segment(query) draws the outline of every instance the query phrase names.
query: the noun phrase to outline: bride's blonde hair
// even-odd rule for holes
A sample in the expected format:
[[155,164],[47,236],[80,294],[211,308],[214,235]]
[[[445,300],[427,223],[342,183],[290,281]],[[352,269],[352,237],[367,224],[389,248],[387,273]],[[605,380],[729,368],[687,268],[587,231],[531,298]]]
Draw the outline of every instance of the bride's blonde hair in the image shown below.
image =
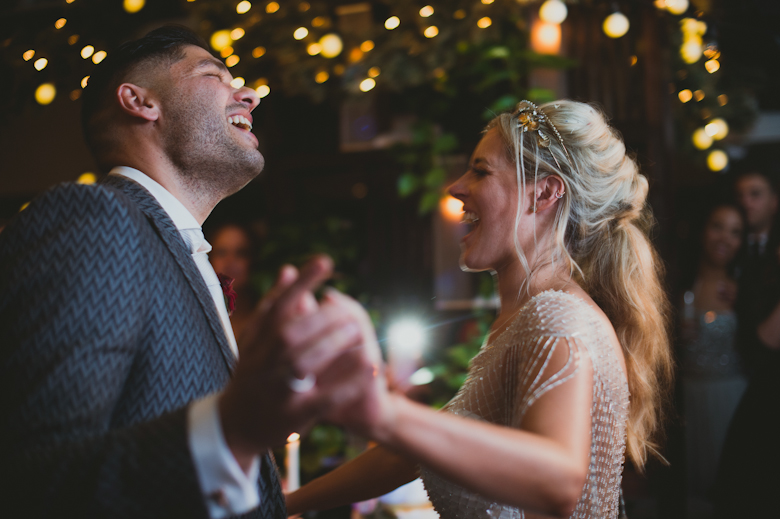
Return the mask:
[[[668,329],[670,306],[662,283],[663,265],[647,236],[655,221],[646,202],[648,183],[631,157],[627,156],[625,146],[617,131],[609,126],[604,115],[591,105],[562,99],[539,107],[549,121],[542,120],[539,128],[549,139],[549,147],[540,146],[537,131],[523,132],[518,123],[518,113],[498,115],[486,129],[495,128],[504,140],[511,161],[517,168],[519,202],[525,198],[525,185],[555,174],[565,183],[565,195],[559,201],[553,228],[554,240],[551,261],[567,263],[572,275],[607,315],[614,327],[625,355],[630,398],[627,440],[627,452],[636,466],[643,467],[649,450],[658,455],[657,445],[653,440],[662,420],[663,404],[673,376],[673,362],[669,344]],[[534,274],[517,242],[515,247],[529,278]],[[520,217],[519,204],[515,224],[516,232]],[[559,134],[554,133],[550,121]]]

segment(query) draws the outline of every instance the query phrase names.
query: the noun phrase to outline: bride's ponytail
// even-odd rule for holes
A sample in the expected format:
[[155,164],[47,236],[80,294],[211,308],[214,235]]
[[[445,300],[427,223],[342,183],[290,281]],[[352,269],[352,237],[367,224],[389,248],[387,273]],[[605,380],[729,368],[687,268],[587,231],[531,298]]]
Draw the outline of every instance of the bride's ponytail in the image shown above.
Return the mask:
[[[522,150],[526,183],[555,173],[564,181],[566,194],[559,205],[554,231],[553,261],[568,261],[573,274],[612,322],[624,352],[630,396],[627,442],[628,455],[639,468],[645,464],[649,450],[658,454],[653,438],[661,422],[664,400],[673,376],[673,365],[668,336],[670,306],[661,282],[663,266],[647,236],[655,222],[647,205],[648,181],[638,170],[636,164],[627,154],[621,138],[607,123],[603,114],[590,105],[569,101],[557,101],[540,107],[559,132],[564,146],[554,138],[544,151],[526,145]],[[501,114],[488,127],[498,129],[510,149],[515,148],[516,123],[510,114]]]

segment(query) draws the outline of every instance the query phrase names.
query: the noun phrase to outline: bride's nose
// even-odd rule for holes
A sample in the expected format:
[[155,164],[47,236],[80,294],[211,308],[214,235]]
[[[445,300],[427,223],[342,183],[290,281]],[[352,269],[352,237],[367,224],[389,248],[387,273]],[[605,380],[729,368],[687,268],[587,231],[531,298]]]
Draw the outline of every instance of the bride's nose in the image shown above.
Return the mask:
[[452,184],[448,187],[447,191],[450,195],[459,200],[464,201],[468,194],[466,186],[464,180],[464,176],[462,176]]

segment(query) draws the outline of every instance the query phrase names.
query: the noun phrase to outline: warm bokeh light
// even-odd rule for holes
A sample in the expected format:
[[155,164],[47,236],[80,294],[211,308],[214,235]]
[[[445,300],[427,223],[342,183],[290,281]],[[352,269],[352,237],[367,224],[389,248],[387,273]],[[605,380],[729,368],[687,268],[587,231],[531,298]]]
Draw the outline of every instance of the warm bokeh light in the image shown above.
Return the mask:
[[697,149],[703,150],[707,149],[712,146],[713,141],[712,137],[706,132],[705,128],[699,128],[694,131],[692,138],[692,142]]
[[252,6],[252,5],[249,1],[245,0],[242,0],[236,7],[236,12],[239,14],[244,14],[250,10]]
[[704,99],[705,95],[703,91],[701,90],[697,90],[693,92],[693,97],[696,102],[699,102]]
[[56,29],[60,29],[64,27],[66,25],[67,21],[67,19],[63,18],[61,18],[57,20],[54,25]]
[[327,71],[319,71],[315,76],[315,82],[319,84],[326,82],[329,78],[330,77]]
[[48,60],[45,58],[40,58],[34,62],[34,68],[39,71],[43,70],[48,64]]
[[81,94],[82,93],[80,89],[75,89],[70,92],[69,97],[72,101],[74,101],[80,98]]
[[722,94],[717,97],[718,102],[721,107],[726,105],[728,102],[728,97],[726,94]]
[[107,55],[106,51],[100,51],[96,52],[92,57],[92,59],[93,63],[98,64],[102,62],[106,57]]
[[269,95],[270,93],[270,87],[267,85],[261,85],[256,88],[256,92],[259,97],[263,98]]
[[234,40],[238,40],[242,38],[245,34],[245,30],[242,28],[234,28],[230,33],[230,37]]
[[367,92],[373,89],[376,85],[376,84],[375,80],[371,78],[369,78],[362,80],[359,86],[359,87],[362,92]]
[[309,33],[308,29],[304,27],[299,27],[294,31],[293,36],[296,40],[300,40],[306,37]]
[[327,58],[333,58],[339,55],[342,51],[343,47],[343,43],[340,37],[334,33],[330,33],[323,36],[319,41],[319,43],[322,49],[321,54]]
[[307,46],[307,52],[308,54],[313,56],[319,54],[322,50],[322,46],[318,43],[312,43]]
[[93,46],[89,45],[88,45],[84,47],[83,47],[80,54],[83,59],[87,59],[92,56],[95,50]]
[[311,23],[313,27],[320,27],[324,26],[327,22],[327,18],[320,16],[318,16],[313,19]]
[[78,42],[79,38],[79,35],[77,34],[73,34],[75,35],[71,35],[68,39],[68,43],[69,45],[73,45]]
[[222,58],[226,58],[234,53],[234,48],[231,46],[229,46],[224,48],[220,51],[220,55]]
[[677,15],[681,15],[687,11],[689,6],[689,0],[665,0],[665,6],[668,11],[673,14]]
[[479,19],[477,23],[477,26],[482,29],[486,28],[493,24],[491,18],[487,17],[482,17],[484,18]]
[[287,439],[287,442],[294,442],[299,440],[300,439],[300,435],[297,433],[293,433],[289,435]]
[[97,182],[97,175],[92,172],[85,172],[79,176],[76,182],[80,184],[93,184]]
[[721,118],[714,118],[710,123],[705,126],[707,133],[712,136],[714,140],[721,140],[727,136],[729,132],[729,127],[725,120]]
[[35,51],[31,49],[26,51],[23,54],[23,59],[26,61],[28,61],[34,57],[35,53]]
[[455,222],[459,222],[462,220],[463,212],[463,202],[452,196],[446,196],[440,200],[440,212],[448,221]]
[[230,83],[230,84],[234,89],[238,89],[243,87],[245,84],[245,79],[242,77],[235,77]]
[[311,5],[307,2],[300,2],[298,6],[298,10],[301,12],[305,12],[309,10],[311,7]]
[[426,338],[425,329],[421,323],[415,319],[408,318],[399,321],[391,325],[388,329],[388,344],[390,348],[395,354],[408,355],[418,355],[425,344]]
[[381,69],[378,67],[371,67],[368,71],[368,76],[371,78],[376,78],[381,73]]
[[464,19],[467,15],[466,11],[462,9],[457,9],[453,14],[453,18],[459,20],[460,20]]
[[611,38],[620,38],[628,32],[630,25],[628,18],[620,12],[614,12],[605,18],[602,28],[606,35]]
[[693,98],[693,94],[690,89],[684,89],[679,92],[678,95],[679,100],[683,103],[687,103],[688,102]]
[[720,65],[719,61],[715,59],[712,59],[705,62],[705,69],[711,74],[719,70],[720,66]]
[[548,23],[538,20],[533,23],[531,30],[531,46],[534,51],[543,54],[556,54],[559,52],[561,43],[561,25]]
[[56,96],[56,90],[55,86],[51,83],[43,83],[36,89],[35,94],[35,100],[41,105],[47,105],[51,103]]
[[566,19],[568,12],[566,5],[560,0],[546,0],[541,6],[539,10],[539,16],[544,22],[551,23],[560,24]]
[[421,17],[429,17],[434,14],[434,9],[431,5],[427,5],[420,9],[419,13]]
[[728,155],[724,151],[720,150],[712,150],[708,155],[707,160],[707,164],[710,170],[717,172],[724,170],[728,166],[729,162]]
[[270,13],[274,13],[278,11],[280,7],[280,5],[276,2],[271,2],[266,5],[266,12],[270,14]]
[[373,41],[371,40],[367,40],[360,44],[360,50],[365,53],[370,51],[374,49],[375,45]]
[[396,28],[400,25],[400,19],[396,16],[392,16],[385,21],[384,25],[387,30],[392,30]]
[[232,39],[230,35],[230,31],[226,30],[220,30],[213,33],[210,39],[210,44],[214,50],[218,51],[218,52],[232,44]]
[[486,5],[490,5],[490,4],[494,3],[495,0],[481,0],[482,3]]
[[634,66],[637,64],[638,60],[638,56],[634,55],[631,55],[629,59],[629,65],[633,67]]
[[139,11],[144,8],[145,4],[145,0],[124,0],[123,5],[125,11],[129,13],[135,13]]
[[82,88],[85,88],[87,85],[90,77],[89,75],[82,78],[82,79],[80,83]]
[[226,58],[225,63],[226,66],[230,68],[231,67],[235,66],[240,60],[239,56],[234,54]]
[[437,27],[435,26],[430,26],[425,29],[423,33],[425,37],[430,38],[432,38],[438,35],[439,31]]
[[253,48],[252,55],[255,59],[256,58],[262,57],[266,52],[266,48],[261,46],[260,46]]

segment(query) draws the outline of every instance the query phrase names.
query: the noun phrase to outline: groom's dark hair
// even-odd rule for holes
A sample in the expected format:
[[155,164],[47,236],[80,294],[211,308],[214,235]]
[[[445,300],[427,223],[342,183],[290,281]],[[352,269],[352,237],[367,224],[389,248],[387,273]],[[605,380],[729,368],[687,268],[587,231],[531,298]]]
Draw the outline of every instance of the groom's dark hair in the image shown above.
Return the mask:
[[83,93],[81,114],[83,137],[96,159],[99,151],[101,136],[105,134],[107,122],[100,116],[110,105],[113,92],[140,64],[149,64],[170,66],[185,57],[183,46],[190,45],[200,47],[210,52],[206,42],[189,29],[179,25],[166,25],[148,33],[142,38],[124,43],[114,50],[96,67],[95,71],[89,78]]

